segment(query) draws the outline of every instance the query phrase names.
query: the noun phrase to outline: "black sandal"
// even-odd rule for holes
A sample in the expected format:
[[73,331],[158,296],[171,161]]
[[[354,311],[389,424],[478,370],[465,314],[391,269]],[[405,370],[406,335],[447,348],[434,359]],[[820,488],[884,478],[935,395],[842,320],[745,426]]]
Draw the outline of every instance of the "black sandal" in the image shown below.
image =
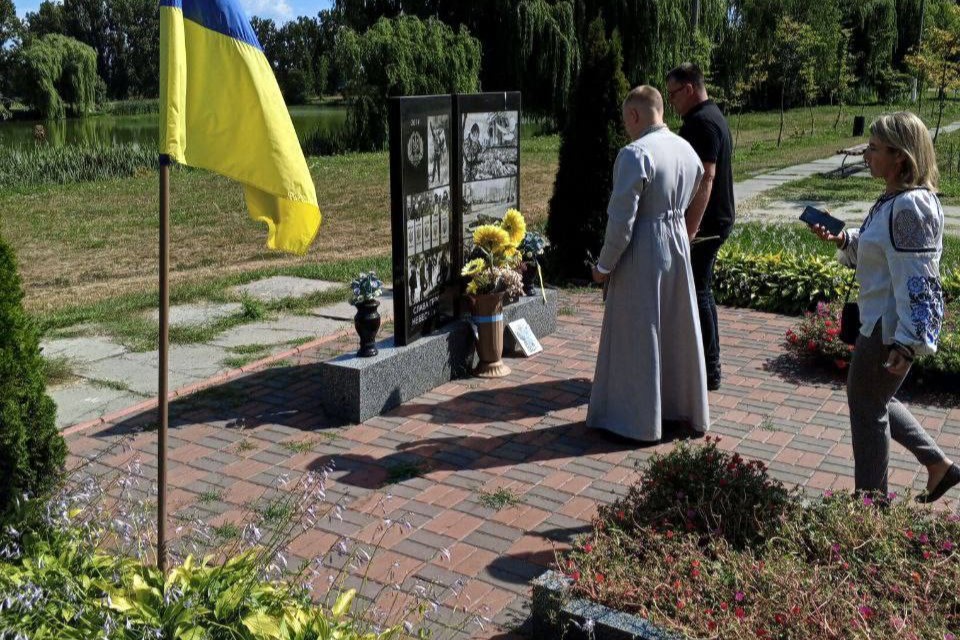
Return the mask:
[[949,490],[960,483],[960,467],[954,462],[932,491],[922,493],[915,497],[916,502],[925,504],[934,502],[943,496]]

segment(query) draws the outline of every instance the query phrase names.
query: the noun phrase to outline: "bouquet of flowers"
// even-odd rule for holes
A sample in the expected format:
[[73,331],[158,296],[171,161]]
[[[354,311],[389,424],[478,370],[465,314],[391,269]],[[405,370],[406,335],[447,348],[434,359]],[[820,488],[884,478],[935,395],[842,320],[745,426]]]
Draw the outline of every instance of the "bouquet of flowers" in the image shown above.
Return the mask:
[[374,270],[366,273],[360,273],[357,278],[351,282],[352,297],[350,303],[356,306],[362,303],[379,298],[382,294],[382,282],[377,276]]
[[550,244],[543,235],[535,231],[528,231],[524,236],[518,247],[524,261],[534,261],[538,257],[544,254],[545,248]]
[[522,293],[522,278],[517,269],[521,260],[521,255],[518,247],[527,234],[525,221],[519,210],[509,209],[501,221],[477,227],[473,235],[475,257],[463,267],[461,275],[469,279],[467,286],[467,294],[478,295],[505,292],[509,298],[519,297]]

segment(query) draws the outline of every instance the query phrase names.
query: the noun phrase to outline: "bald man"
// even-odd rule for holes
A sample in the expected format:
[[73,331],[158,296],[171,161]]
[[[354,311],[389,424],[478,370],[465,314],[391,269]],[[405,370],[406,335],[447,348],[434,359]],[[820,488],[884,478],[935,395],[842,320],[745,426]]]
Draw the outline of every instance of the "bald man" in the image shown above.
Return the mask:
[[640,86],[631,91],[622,104],[623,125],[632,142],[622,149],[616,158],[604,243],[593,273],[594,281],[607,283],[607,295],[599,351],[586,424],[636,441],[655,442],[662,438],[662,423],[682,423],[697,434],[709,430],[709,416],[705,367],[685,216],[705,170],[692,147],[663,124],[664,99],[654,87]]

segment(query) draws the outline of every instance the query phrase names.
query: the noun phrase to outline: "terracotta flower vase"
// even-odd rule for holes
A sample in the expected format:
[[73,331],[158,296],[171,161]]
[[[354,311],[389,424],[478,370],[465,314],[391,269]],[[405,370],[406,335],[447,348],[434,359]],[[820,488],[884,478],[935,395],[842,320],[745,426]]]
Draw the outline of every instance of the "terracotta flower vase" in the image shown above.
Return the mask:
[[379,300],[367,300],[356,305],[357,311],[353,322],[360,339],[360,347],[357,353],[357,357],[370,357],[378,355],[376,344],[376,337],[381,325],[381,317],[378,311]]
[[475,376],[483,378],[499,378],[510,374],[510,368],[502,362],[501,357],[503,350],[504,320],[502,310],[503,306],[504,292],[490,294],[476,295],[470,296],[473,320],[478,329],[477,351],[479,363],[474,372]]

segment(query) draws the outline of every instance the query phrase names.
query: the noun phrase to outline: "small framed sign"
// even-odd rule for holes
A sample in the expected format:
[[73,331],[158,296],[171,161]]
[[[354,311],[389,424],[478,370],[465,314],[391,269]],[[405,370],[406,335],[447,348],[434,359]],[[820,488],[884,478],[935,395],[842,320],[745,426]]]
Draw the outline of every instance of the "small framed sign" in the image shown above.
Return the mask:
[[526,357],[529,357],[540,352],[544,349],[534,334],[526,319],[521,318],[508,324],[509,330]]

